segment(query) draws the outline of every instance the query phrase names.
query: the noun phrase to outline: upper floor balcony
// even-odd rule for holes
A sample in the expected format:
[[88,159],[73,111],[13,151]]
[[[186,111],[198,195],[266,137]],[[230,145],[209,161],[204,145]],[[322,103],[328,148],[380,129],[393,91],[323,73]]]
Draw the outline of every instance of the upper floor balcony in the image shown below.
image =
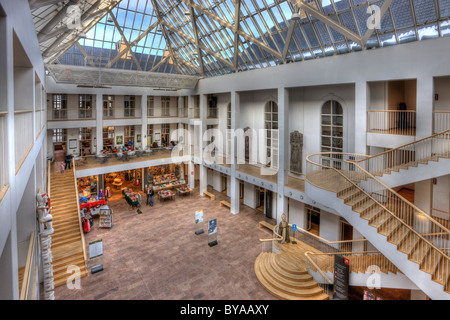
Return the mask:
[[412,136],[416,136],[416,111],[410,110],[369,110],[367,114],[367,133],[373,133],[395,135]]

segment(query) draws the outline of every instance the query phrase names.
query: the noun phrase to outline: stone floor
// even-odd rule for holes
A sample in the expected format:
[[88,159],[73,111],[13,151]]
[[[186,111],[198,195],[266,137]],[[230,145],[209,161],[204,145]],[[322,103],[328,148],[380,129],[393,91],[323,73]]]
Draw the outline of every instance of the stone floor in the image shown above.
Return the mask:
[[[91,261],[88,266],[102,263],[105,270],[81,279],[81,289],[70,290],[65,285],[55,289],[56,300],[95,300],[99,299],[116,300],[148,299],[153,300],[270,300],[276,299],[264,290],[258,282],[254,273],[254,262],[262,248],[259,238],[271,238],[270,233],[258,228],[258,222],[264,220],[276,223],[257,211],[242,205],[238,215],[231,215],[228,208],[219,206],[220,201],[228,198],[222,193],[208,190],[216,195],[215,201],[200,197],[196,188],[193,195],[164,202],[156,200],[154,207],[143,206],[141,214],[137,214],[136,210],[131,210],[117,190],[108,204],[114,210],[113,219],[114,225],[112,229],[99,229],[97,217],[91,232],[86,234],[86,244],[102,238],[104,247],[104,256],[96,261]],[[218,245],[212,247],[208,246],[207,221],[218,218]],[[194,211],[204,209],[205,233],[195,236]]]

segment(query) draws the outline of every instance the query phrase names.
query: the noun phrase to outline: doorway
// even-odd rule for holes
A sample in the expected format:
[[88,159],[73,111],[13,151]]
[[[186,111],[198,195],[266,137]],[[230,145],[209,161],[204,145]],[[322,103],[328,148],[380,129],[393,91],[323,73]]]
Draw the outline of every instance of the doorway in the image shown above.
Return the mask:
[[309,205],[305,205],[307,212],[306,230],[315,235],[318,236],[320,235],[320,209]]
[[269,218],[273,218],[273,214],[272,201],[273,196],[272,191],[263,188],[257,187],[255,187],[256,197],[256,204],[255,206],[256,210],[262,213],[267,217]]
[[[353,226],[351,225],[346,221],[342,219],[341,220],[341,241],[349,241],[353,240]],[[341,244],[341,250],[348,251],[348,252],[352,251],[352,244],[351,242],[349,243]]]

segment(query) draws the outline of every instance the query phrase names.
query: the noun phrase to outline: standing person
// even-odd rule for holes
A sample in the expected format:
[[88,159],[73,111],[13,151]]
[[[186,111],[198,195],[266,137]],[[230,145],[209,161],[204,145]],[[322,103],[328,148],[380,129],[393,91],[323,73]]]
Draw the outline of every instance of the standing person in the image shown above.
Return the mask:
[[71,169],[71,163],[73,156],[70,154],[69,153],[66,157],[65,164],[65,169]]
[[149,194],[150,206],[153,207],[153,204],[154,192],[153,188],[150,188]]
[[60,165],[60,173],[63,174],[65,170],[65,167],[63,162],[61,162]]
[[146,186],[145,184],[145,188],[144,190],[146,194],[146,204],[148,207],[149,203],[149,197],[150,189],[147,184]]

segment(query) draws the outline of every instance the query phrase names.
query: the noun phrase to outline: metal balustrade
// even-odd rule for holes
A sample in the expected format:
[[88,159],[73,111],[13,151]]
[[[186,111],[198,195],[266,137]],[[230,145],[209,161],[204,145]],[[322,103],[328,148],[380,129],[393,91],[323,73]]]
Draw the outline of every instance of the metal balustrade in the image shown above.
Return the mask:
[[401,169],[406,169],[411,166],[416,166],[419,164],[425,164],[429,161],[436,161],[440,158],[449,158],[450,154],[450,130],[445,131],[431,136],[397,148],[389,150],[385,152],[356,161],[363,169],[376,176],[381,176],[384,174],[388,174],[395,170],[397,172]]
[[386,134],[398,135],[415,136],[416,132],[416,111],[384,110],[369,110],[367,114],[367,132],[373,133]]
[[[431,274],[434,281],[440,283],[448,290],[450,259],[446,250],[449,246],[450,232],[447,228],[384,184],[358,163],[366,161],[350,154],[336,153],[317,153],[306,156],[307,166],[306,180],[311,184],[319,188],[333,192],[363,218],[381,234],[385,236],[387,241],[396,245],[399,251],[408,255],[408,259],[419,264],[420,269]],[[329,162],[330,157],[333,161]]]

